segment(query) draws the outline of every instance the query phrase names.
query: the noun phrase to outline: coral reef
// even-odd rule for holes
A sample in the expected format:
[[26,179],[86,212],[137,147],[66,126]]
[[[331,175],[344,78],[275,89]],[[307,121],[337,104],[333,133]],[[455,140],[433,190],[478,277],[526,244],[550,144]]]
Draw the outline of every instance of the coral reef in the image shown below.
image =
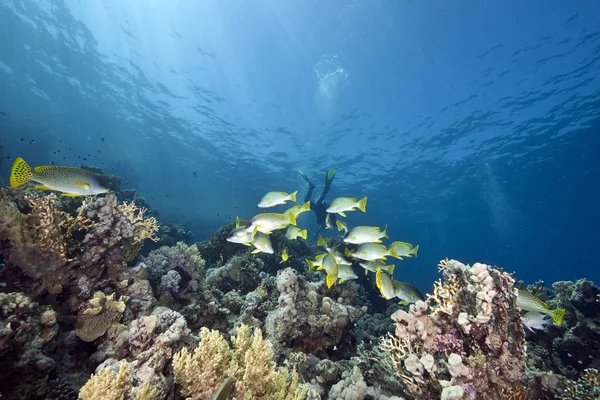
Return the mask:
[[525,393],[524,381],[525,365],[525,338],[521,318],[516,303],[516,291],[513,287],[514,280],[509,274],[483,264],[476,263],[472,266],[466,266],[454,260],[439,263],[445,281],[436,283],[433,295],[426,301],[420,301],[410,307],[410,311],[398,310],[392,317],[396,324],[395,334],[382,341],[382,349],[390,356],[394,372],[405,384],[407,392],[418,398],[476,398],[486,393],[486,398],[511,399],[519,393]]
[[0,293],[0,369],[2,376],[0,380],[0,393],[10,393],[13,398],[36,398],[42,396],[45,392],[49,377],[55,368],[55,363],[48,351],[48,343],[52,341],[58,332],[57,314],[48,307],[43,307],[33,301],[23,293]]
[[[517,304],[514,278],[500,269],[477,263],[470,267],[453,260],[440,262],[443,281],[435,282],[432,295],[407,307],[383,299],[367,275],[327,288],[320,271],[308,271],[304,259],[315,257],[314,250],[302,240],[287,239],[282,231],[269,235],[277,254],[252,254],[247,247],[227,242],[231,224],[213,233],[208,241],[193,244],[190,232],[184,227],[157,222],[154,213],[128,201],[145,204],[135,193],[123,190],[91,198],[66,198],[22,187],[0,190],[0,318],[0,391],[6,399],[185,399],[212,398],[221,387],[230,398],[283,399],[505,399],[522,398],[561,399],[597,397],[600,330],[600,289],[590,281],[556,282],[551,289],[539,282],[529,290],[552,307],[567,309],[562,326],[550,325],[534,333],[525,332]],[[284,262],[280,255],[284,247],[290,257]]]

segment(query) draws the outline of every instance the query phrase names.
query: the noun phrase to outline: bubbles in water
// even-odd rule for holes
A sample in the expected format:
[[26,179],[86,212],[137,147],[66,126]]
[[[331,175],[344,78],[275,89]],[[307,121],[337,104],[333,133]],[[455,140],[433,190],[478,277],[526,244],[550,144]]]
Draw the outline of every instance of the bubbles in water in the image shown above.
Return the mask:
[[321,103],[330,103],[336,100],[348,83],[348,73],[340,64],[338,54],[327,54],[322,56],[316,65],[315,70],[317,78],[317,91],[318,97]]

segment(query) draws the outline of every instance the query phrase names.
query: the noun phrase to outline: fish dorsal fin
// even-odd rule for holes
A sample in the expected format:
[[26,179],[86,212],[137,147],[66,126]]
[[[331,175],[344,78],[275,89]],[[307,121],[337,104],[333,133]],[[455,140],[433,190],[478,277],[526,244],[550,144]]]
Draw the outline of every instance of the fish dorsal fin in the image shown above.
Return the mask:
[[37,173],[42,173],[53,170],[56,168],[55,166],[47,165],[43,166],[37,166],[34,168],[34,172]]
[[75,185],[80,187],[86,190],[88,190],[92,187],[87,183],[82,181],[76,180],[73,181],[73,182]]
[[376,285],[379,290],[381,287],[383,277],[382,276],[382,271],[380,267],[378,267],[376,273]]

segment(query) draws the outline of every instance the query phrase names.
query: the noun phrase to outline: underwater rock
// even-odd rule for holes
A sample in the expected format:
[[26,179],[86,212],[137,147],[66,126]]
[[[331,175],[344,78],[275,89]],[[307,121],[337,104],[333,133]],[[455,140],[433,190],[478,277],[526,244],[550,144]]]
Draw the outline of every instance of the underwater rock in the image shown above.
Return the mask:
[[319,290],[324,288],[325,282],[313,283],[307,282],[303,276],[297,274],[295,270],[289,268],[279,271],[277,277],[277,287],[279,291],[278,307],[269,313],[265,321],[265,328],[267,335],[273,346],[276,355],[280,353],[284,347],[290,347],[320,356],[325,350],[341,343],[343,334],[350,334],[352,324],[362,317],[364,311],[350,305],[344,305],[319,293]]
[[77,319],[76,329],[75,334],[82,340],[86,342],[91,342],[104,335],[113,324],[119,322],[125,310],[125,303],[126,299],[121,298],[117,301],[114,300],[114,294],[107,296],[101,292],[96,292],[93,298],[89,302],[90,307],[80,312]]
[[56,364],[47,351],[47,345],[55,338],[59,327],[57,322],[56,313],[47,307],[41,307],[23,293],[0,293],[0,369],[2,377],[0,381],[0,391],[6,399],[20,399],[39,398],[44,395],[49,377],[55,369]]

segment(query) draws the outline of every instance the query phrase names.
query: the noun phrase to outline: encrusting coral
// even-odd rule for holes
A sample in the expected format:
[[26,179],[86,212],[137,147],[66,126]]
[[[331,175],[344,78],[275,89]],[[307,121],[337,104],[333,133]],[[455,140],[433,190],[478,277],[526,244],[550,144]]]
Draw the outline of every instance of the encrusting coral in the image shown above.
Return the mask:
[[267,342],[263,339],[261,330],[255,329],[252,335],[250,328],[242,324],[238,329],[237,334],[231,338],[233,350],[219,332],[203,328],[200,333],[200,343],[192,354],[185,348],[174,357],[173,362],[175,381],[182,386],[182,393],[189,399],[204,399],[216,392],[225,379],[229,377],[233,378],[234,386],[232,395],[237,399],[292,400],[300,400],[306,398],[307,389],[298,383],[298,376],[296,371],[289,372],[284,366],[277,369],[272,359],[273,354]]
[[524,393],[525,337],[516,300],[516,290],[513,286],[514,280],[509,274],[486,265],[477,263],[472,266],[466,266],[455,260],[445,260],[439,265],[446,281],[435,286],[434,294],[426,301],[420,301],[410,307],[409,312],[398,310],[392,317],[396,323],[395,334],[382,341],[382,348],[391,358],[395,374],[404,382],[409,393],[418,398],[444,399],[477,398],[485,393],[488,399],[511,399],[517,391]]
[[89,302],[90,307],[80,312],[78,316],[75,333],[81,339],[87,342],[91,342],[106,333],[113,324],[119,322],[125,310],[125,302],[129,299],[121,297],[117,302],[114,298],[114,293],[108,296],[101,292],[96,292],[94,296]]

